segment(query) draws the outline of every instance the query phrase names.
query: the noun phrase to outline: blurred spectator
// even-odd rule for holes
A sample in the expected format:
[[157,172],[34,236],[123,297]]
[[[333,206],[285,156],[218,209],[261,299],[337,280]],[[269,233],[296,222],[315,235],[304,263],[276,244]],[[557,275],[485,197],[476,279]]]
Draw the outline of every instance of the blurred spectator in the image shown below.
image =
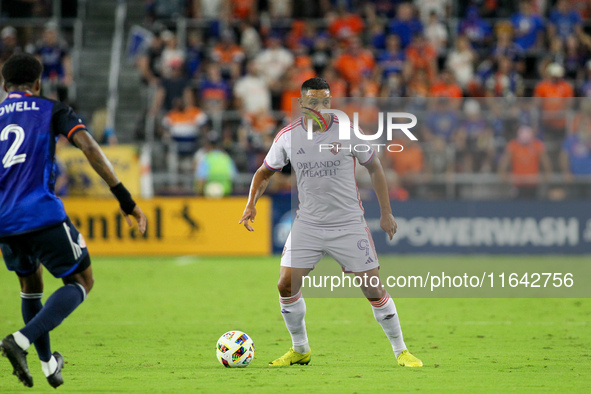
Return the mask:
[[245,56],[243,51],[235,42],[233,33],[230,31],[224,31],[222,34],[221,42],[213,48],[211,55],[211,59],[219,64],[221,68],[223,78],[227,80],[236,80],[240,75],[242,62],[244,61]]
[[406,92],[408,97],[425,97],[429,96],[430,88],[430,81],[426,71],[420,69],[413,73],[410,80],[406,85]]
[[179,58],[170,62],[171,72],[170,77],[165,77],[161,80],[158,88],[156,92],[151,110],[151,114],[155,116],[159,114],[161,111],[168,112],[173,108],[173,103],[176,98],[182,98],[190,89],[188,79],[184,76],[183,63]]
[[227,108],[231,98],[231,88],[229,84],[222,79],[221,70],[220,66],[216,63],[211,63],[206,66],[206,75],[200,83],[199,86],[200,99],[203,104],[205,111],[210,114],[220,113]]
[[229,12],[229,2],[222,0],[192,0],[192,9],[193,17],[197,19],[216,20],[225,19],[226,14]]
[[497,60],[501,57],[508,57],[515,65],[515,69],[520,72],[523,72],[525,67],[524,60],[524,51],[522,47],[513,41],[513,28],[510,22],[498,23],[495,29],[497,38],[496,43],[492,52],[493,60]]
[[463,96],[462,90],[460,86],[456,83],[453,74],[450,69],[446,69],[441,72],[438,80],[431,86],[429,94],[431,97],[435,97],[456,98],[460,100],[449,100],[455,103],[460,103]]
[[446,27],[440,20],[436,12],[432,11],[428,20],[425,27],[425,36],[427,40],[435,49],[439,56],[444,55],[447,47],[448,33]]
[[511,20],[514,30],[515,42],[526,51],[537,49],[540,49],[543,42],[545,28],[543,19],[540,15],[535,13],[532,4],[531,0],[520,0],[519,7],[519,12],[511,16]]
[[476,50],[480,52],[485,51],[489,46],[492,40],[492,29],[489,23],[480,17],[476,6],[472,6],[468,8],[466,16],[460,23],[458,30],[459,34],[467,37]]
[[382,88],[380,94],[381,97],[406,97],[406,84],[404,83],[402,75],[397,73],[391,73],[386,79],[382,80]]
[[451,101],[444,97],[435,99],[429,102],[430,106],[429,111],[427,111],[424,127],[422,131],[423,138],[427,141],[431,141],[435,138],[439,138],[448,143],[452,142],[452,137],[455,131],[458,130],[460,123],[460,119],[458,115],[458,111],[453,108]]
[[404,70],[406,58],[405,52],[401,49],[399,36],[394,35],[388,35],[386,39],[386,49],[377,55],[377,64],[378,68],[381,72],[382,76],[385,80],[393,73],[402,74]]
[[377,22],[372,24],[370,28],[369,37],[369,45],[375,53],[379,50],[384,50],[386,47],[386,34],[382,23]]
[[549,17],[548,34],[550,38],[559,37],[563,40],[572,35],[578,36],[582,34],[582,21],[580,16],[576,10],[575,11],[570,1],[566,0],[558,0],[555,6],[551,11]]
[[591,176],[591,107],[588,100],[582,107],[580,116],[572,134],[568,135],[562,144],[562,148],[560,158],[561,169],[565,179],[570,180],[578,176]]
[[564,66],[566,79],[579,79],[583,77],[585,63],[589,57],[589,52],[583,51],[578,39],[574,36],[571,35],[566,38],[566,48],[563,66]]
[[175,142],[177,153],[183,157],[191,159],[198,147],[200,135],[200,128],[207,122],[208,118],[206,114],[199,108],[192,105],[191,100],[186,97],[179,97],[174,99],[173,103],[173,107],[164,117],[162,123],[166,137],[170,138]]
[[151,20],[166,19],[171,19],[183,15],[185,11],[186,0],[146,0],[146,6],[145,4],[146,13]]
[[288,68],[294,64],[294,55],[281,44],[281,40],[279,35],[273,34],[267,38],[266,48],[255,57],[253,66],[257,69],[257,75],[264,80],[267,85],[273,92],[276,97],[280,96],[281,79]]
[[433,81],[437,73],[437,53],[433,46],[429,44],[422,34],[415,34],[411,43],[406,50],[406,56],[408,60],[406,66],[405,74],[408,78],[409,73],[415,73],[419,70],[423,70],[431,83]]
[[585,66],[585,74],[584,81],[580,89],[580,96],[590,98],[591,96],[591,60],[588,60]]
[[17,32],[15,28],[11,26],[6,26],[1,30],[0,35],[1,39],[0,46],[0,68],[7,59],[13,54],[17,52],[21,52],[23,50],[18,46],[17,39]]
[[186,70],[188,78],[195,78],[200,70],[204,55],[203,48],[202,38],[200,34],[196,31],[191,31],[188,35],[187,41],[186,56]]
[[313,46],[310,56],[312,60],[314,68],[317,74],[322,74],[327,66],[332,62],[333,55],[333,51],[328,36],[325,34],[319,34],[316,39]]
[[335,59],[334,66],[335,70],[353,87],[357,84],[361,82],[363,74],[368,74],[372,73],[375,66],[375,61],[373,56],[369,50],[363,48],[360,38],[356,36],[350,38],[347,50]]
[[483,117],[480,104],[474,99],[468,99],[464,104],[464,112],[465,118],[454,138],[457,150],[457,163],[461,172],[490,172],[492,169],[495,150],[493,133]]
[[[326,80],[330,87],[332,97],[347,97],[347,84],[345,80],[341,78],[337,73],[334,68],[328,67],[323,71],[322,77]],[[299,98],[299,92],[298,95]]]
[[234,86],[234,95],[236,102],[236,107],[241,111],[247,114],[251,114],[261,111],[271,111],[271,92],[266,82],[260,75],[258,69],[253,61],[248,61],[246,68],[246,75],[238,79]]
[[519,97],[523,96],[524,88],[523,79],[514,69],[513,61],[505,57],[500,57],[497,62],[497,70],[486,82],[487,95],[491,97],[503,97],[507,98],[514,97]]
[[397,9],[396,17],[392,19],[389,25],[389,33],[398,35],[400,38],[402,48],[406,48],[410,43],[413,37],[423,32],[423,25],[414,15],[414,9],[411,3],[400,3]]
[[185,59],[185,52],[178,47],[178,42],[175,34],[168,30],[162,32],[161,36],[164,43],[164,48],[161,55],[162,63],[162,72],[164,77],[170,77],[172,71],[173,63],[176,64],[180,62],[184,63]]
[[197,194],[202,194],[208,197],[218,198],[232,193],[233,181],[237,172],[235,165],[230,156],[225,152],[219,148],[220,138],[218,134],[214,132],[210,132],[207,137],[203,149],[196,153],[196,159],[197,163],[195,171],[196,188]]
[[254,23],[257,18],[257,10],[256,8],[257,4],[257,0],[229,0],[230,4],[230,13],[231,17],[235,20],[246,20]]
[[409,193],[400,183],[400,179],[398,175],[393,171],[387,171],[386,173],[388,188],[388,193],[390,200],[395,201],[405,201],[409,199]]
[[363,19],[358,15],[349,12],[343,7],[339,7],[335,16],[329,24],[328,31],[334,38],[341,39],[347,39],[362,33],[365,26]]
[[291,17],[292,13],[292,0],[273,0],[268,3],[269,9],[269,13],[272,18],[287,18]]
[[258,32],[250,23],[246,21],[242,21],[240,24],[240,46],[244,51],[246,58],[250,60],[256,56],[256,54],[260,52],[262,46],[262,42]]
[[162,75],[162,63],[161,58],[164,47],[164,43],[161,37],[161,32],[156,31],[148,46],[139,57],[137,61],[137,66],[141,74],[142,80],[145,84],[153,86],[157,85]]
[[416,190],[417,176],[419,174],[423,171],[423,152],[418,142],[410,140],[393,140],[392,143],[401,145],[405,148],[399,152],[390,152],[389,150],[385,152],[385,167],[393,169],[399,178],[401,186],[408,190],[410,195],[413,196]]
[[[454,168],[454,147],[446,142],[443,138],[436,136],[430,142],[425,155],[424,166],[424,179],[427,181],[440,180],[443,176],[443,181],[452,179]],[[446,183],[436,183],[429,187],[428,192],[430,198],[446,198]]]
[[573,88],[570,83],[564,80],[564,68],[560,65],[556,63],[552,63],[547,66],[545,78],[536,85],[533,96],[538,98],[536,101],[541,108],[542,114],[543,135],[546,142],[553,143],[548,147],[552,160],[557,158],[552,154],[557,152],[556,143],[564,138],[566,131],[566,110],[570,107],[574,93]]
[[[499,165],[499,173],[504,180],[509,181],[514,185],[517,191],[517,198],[522,199],[534,199],[537,193],[538,185],[540,181],[540,166],[546,178],[548,178],[551,172],[551,165],[543,142],[535,138],[533,129],[528,126],[521,126],[518,130],[516,138],[509,142]],[[511,166],[511,175],[507,174]]]
[[420,18],[423,24],[427,25],[432,18],[432,15],[435,14],[437,20],[442,20],[447,18],[451,10],[452,0],[413,0],[414,5],[419,12]]
[[49,97],[63,101],[67,101],[67,90],[72,81],[72,70],[71,61],[67,45],[64,41],[59,38],[58,26],[52,23],[47,25],[43,33],[43,37],[36,50],[36,54],[43,65],[42,84],[43,94]]
[[476,56],[471,47],[468,39],[464,36],[459,36],[456,40],[456,46],[449,54],[447,60],[446,67],[453,72],[455,79],[461,88],[466,89],[469,83],[474,77],[474,64],[476,60]]

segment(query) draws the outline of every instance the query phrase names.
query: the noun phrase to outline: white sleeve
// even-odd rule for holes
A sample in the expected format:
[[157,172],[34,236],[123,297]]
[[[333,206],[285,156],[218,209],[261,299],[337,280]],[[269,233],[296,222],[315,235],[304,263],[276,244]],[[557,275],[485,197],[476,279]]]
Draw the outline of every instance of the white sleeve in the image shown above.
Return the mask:
[[266,156],[264,160],[264,166],[273,171],[281,171],[284,166],[288,164],[288,158],[286,150],[286,143],[285,134],[277,138],[273,143]]
[[[353,130],[351,130],[351,143],[352,147],[357,147],[354,149],[352,149],[352,155],[357,158],[360,164],[364,166],[368,164],[374,159],[375,155],[375,151],[371,145],[374,140],[362,140],[356,136]],[[359,131],[363,133],[363,129]]]

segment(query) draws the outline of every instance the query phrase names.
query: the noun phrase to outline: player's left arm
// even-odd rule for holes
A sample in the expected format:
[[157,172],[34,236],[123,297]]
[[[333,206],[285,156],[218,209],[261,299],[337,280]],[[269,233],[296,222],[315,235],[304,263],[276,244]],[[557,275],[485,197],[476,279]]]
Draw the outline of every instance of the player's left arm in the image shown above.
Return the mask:
[[397,225],[392,213],[392,211],[389,199],[388,188],[384,171],[380,161],[378,157],[374,157],[370,162],[365,165],[369,172],[374,190],[377,196],[381,212],[380,225],[383,231],[387,233],[390,240],[392,239],[397,230]]

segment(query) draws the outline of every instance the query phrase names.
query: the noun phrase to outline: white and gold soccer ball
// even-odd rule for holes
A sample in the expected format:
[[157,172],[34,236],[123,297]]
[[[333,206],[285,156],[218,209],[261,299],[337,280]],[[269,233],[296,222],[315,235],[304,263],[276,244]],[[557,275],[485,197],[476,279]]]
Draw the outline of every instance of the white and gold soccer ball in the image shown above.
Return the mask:
[[233,368],[242,368],[248,366],[254,357],[255,349],[252,339],[245,333],[240,331],[235,330],[233,331],[229,331],[222,335],[219,339],[216,346],[216,353],[218,361],[226,367]]

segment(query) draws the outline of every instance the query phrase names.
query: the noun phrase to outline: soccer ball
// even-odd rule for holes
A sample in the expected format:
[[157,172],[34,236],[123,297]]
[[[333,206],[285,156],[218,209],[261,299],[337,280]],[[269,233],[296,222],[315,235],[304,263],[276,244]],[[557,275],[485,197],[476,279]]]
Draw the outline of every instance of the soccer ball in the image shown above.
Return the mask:
[[217,357],[221,364],[227,367],[232,368],[236,367],[241,368],[248,366],[254,357],[255,349],[253,341],[246,333],[239,331],[229,331],[222,335],[217,342],[216,351]]

